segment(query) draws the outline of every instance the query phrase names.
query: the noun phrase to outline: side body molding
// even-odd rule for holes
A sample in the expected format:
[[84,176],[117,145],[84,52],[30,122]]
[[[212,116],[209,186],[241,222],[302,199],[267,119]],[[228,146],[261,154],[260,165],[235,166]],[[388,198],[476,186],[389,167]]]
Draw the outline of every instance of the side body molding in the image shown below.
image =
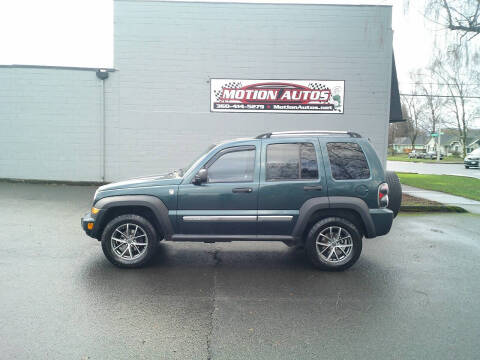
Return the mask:
[[324,197],[312,198],[306,201],[299,210],[299,216],[292,234],[295,239],[300,239],[312,215],[318,210],[331,209],[345,209],[352,210],[359,214],[365,227],[367,238],[371,238],[376,236],[375,226],[369,212],[367,204],[361,199],[353,197],[345,197],[335,196],[333,197]]
[[[103,210],[123,206],[141,206],[149,208],[153,213],[165,234],[166,239],[170,239],[173,233],[173,227],[168,216],[168,210],[164,203],[158,197],[147,195],[126,195],[124,196],[116,196],[106,197],[101,199],[95,203],[95,207]],[[101,211],[100,214],[104,215],[107,211]],[[100,218],[96,220],[101,223],[102,219]]]

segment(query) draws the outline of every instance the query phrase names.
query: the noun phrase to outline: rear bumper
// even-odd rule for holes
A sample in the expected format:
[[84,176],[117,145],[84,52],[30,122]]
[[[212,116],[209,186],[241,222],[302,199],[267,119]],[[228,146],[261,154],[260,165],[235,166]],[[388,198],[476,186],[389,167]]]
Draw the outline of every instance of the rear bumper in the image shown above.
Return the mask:
[[390,209],[386,208],[382,208],[378,209],[370,209],[369,212],[375,227],[375,236],[381,236],[386,234],[390,231],[393,221],[393,213]]

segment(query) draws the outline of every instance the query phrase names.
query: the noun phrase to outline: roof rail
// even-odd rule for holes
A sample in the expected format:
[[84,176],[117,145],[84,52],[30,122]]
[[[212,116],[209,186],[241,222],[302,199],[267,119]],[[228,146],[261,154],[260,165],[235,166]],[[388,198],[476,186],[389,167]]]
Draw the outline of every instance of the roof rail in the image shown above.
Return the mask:
[[316,130],[310,131],[293,131],[271,132],[261,134],[256,137],[258,139],[270,138],[276,136],[295,136],[297,135],[302,136],[310,135],[319,136],[348,136],[354,138],[361,138],[360,134],[354,132],[342,131],[324,131]]

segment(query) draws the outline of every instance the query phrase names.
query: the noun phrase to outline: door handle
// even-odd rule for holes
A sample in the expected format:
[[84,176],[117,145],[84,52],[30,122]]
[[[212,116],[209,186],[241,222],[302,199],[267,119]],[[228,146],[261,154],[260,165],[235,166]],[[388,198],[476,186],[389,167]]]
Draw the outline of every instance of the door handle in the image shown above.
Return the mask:
[[320,185],[317,185],[313,186],[304,186],[304,189],[305,191],[316,190],[320,191],[324,188]]
[[244,187],[242,188],[233,188],[232,191],[234,193],[250,193],[254,190],[252,188]]

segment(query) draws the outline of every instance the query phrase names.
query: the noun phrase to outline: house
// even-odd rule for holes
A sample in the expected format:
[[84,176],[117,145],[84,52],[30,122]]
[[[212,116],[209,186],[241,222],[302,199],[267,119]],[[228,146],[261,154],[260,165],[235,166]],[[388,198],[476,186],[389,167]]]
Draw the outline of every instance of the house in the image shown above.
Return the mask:
[[[452,129],[444,129],[440,138],[440,150],[442,154],[447,155],[462,155],[463,149],[462,143],[457,131],[458,130]],[[467,145],[466,149],[468,153],[480,147],[480,129],[473,129],[469,131],[467,139]],[[426,151],[436,151],[438,142],[438,137],[431,137],[426,144]]]
[[[394,153],[408,153],[413,150],[412,147],[412,142],[410,138],[408,137],[398,137],[394,139],[392,146]],[[428,139],[428,137],[421,135],[415,139],[415,143],[413,147],[414,149],[419,150],[425,150],[425,145]]]

